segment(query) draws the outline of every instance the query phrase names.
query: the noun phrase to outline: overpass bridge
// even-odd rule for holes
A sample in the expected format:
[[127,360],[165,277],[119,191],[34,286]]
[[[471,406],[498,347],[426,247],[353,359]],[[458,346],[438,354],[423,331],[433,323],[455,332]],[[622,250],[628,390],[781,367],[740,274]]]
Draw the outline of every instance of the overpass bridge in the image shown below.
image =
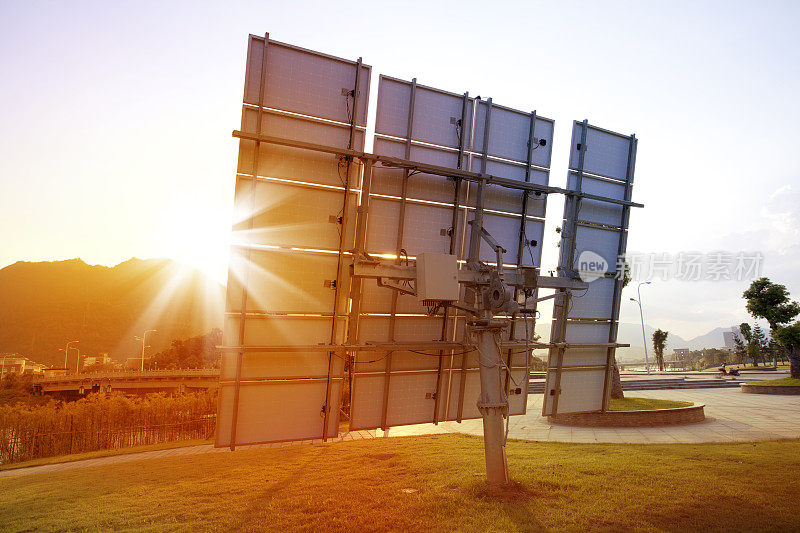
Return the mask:
[[33,384],[35,392],[42,394],[48,394],[68,396],[81,396],[93,392],[104,392],[119,391],[129,394],[143,394],[155,392],[164,392],[171,393],[204,390],[218,387],[220,369],[189,369],[187,370],[168,370],[104,372],[36,378]]

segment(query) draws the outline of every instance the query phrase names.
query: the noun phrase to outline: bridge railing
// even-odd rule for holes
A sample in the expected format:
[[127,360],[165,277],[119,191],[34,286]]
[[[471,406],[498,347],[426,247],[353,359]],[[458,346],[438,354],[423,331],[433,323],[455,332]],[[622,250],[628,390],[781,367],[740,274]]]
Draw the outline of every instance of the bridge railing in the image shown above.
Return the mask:
[[115,371],[88,373],[73,374],[54,376],[41,376],[34,379],[34,383],[49,383],[79,381],[93,381],[107,379],[114,380],[123,379],[146,378],[183,377],[217,377],[220,371],[217,367],[212,369],[153,370],[141,371]]

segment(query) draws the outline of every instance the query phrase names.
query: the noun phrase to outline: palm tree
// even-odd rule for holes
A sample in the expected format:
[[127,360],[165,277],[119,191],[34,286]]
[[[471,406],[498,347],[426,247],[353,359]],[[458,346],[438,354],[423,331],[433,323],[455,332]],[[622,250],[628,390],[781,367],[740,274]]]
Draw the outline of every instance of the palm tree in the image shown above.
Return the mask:
[[657,329],[653,334],[652,338],[653,342],[653,348],[655,353],[658,366],[660,371],[664,371],[664,362],[663,353],[666,346],[666,341],[668,336],[668,332]]

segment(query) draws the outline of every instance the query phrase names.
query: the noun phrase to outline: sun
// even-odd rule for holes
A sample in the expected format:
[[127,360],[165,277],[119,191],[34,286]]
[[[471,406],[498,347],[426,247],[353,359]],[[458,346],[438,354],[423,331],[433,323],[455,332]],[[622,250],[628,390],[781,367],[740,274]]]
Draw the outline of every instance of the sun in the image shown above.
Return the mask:
[[231,227],[229,222],[218,217],[209,216],[207,217],[196,217],[176,218],[163,225],[161,233],[158,237],[163,256],[200,270],[210,278],[223,284],[226,284],[231,240]]

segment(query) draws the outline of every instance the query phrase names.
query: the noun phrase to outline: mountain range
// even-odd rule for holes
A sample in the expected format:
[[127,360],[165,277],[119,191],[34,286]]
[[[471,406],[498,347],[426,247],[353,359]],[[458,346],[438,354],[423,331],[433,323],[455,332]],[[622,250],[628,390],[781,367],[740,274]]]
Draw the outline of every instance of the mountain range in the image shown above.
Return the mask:
[[[156,353],[170,346],[172,341],[203,334],[222,324],[225,287],[192,268],[164,258],[143,260],[134,258],[112,267],[89,265],[79,259],[49,262],[18,262],[0,270],[0,353],[19,353],[41,363],[64,366],[64,345],[69,341],[80,340],[75,346],[86,356],[106,352],[119,361],[141,354],[142,344],[137,338],[147,329],[158,330],[147,335],[147,353]],[[641,324],[636,323],[620,323],[618,341],[632,346],[616,350],[619,360],[639,359],[643,357]],[[722,326],[688,341],[670,332],[666,353],[670,354],[674,348],[704,349],[724,346]],[[549,339],[550,322],[539,322],[535,331],[545,340]],[[67,366],[76,365],[76,352],[71,348]],[[654,328],[645,326],[649,346]]]
[[[674,333],[670,332],[667,339],[667,345],[665,355],[671,354],[674,348],[688,348],[692,350],[700,350],[706,348],[724,348],[723,332],[731,328],[718,327],[705,334],[687,340]],[[618,348],[616,352],[618,360],[640,359],[644,358],[642,332],[641,323],[620,323],[618,334],[618,342],[631,345],[627,348]],[[536,325],[536,333],[545,340],[549,339],[550,329],[550,322],[543,322]],[[645,331],[648,342],[648,350],[652,350],[651,341],[655,328],[645,324]]]
[[[155,353],[169,346],[174,339],[182,339],[201,334],[221,325],[225,288],[197,270],[167,259],[153,259],[143,260],[134,258],[112,267],[90,265],[79,259],[49,262],[17,262],[0,270],[0,353],[18,353],[38,362],[60,367],[64,365],[64,348],[67,341],[79,340],[74,346],[85,356],[106,352],[119,361],[142,354],[142,343],[134,337],[141,336],[146,329],[158,330],[147,335],[147,353]],[[67,363],[70,368],[77,364],[77,351],[71,348]]]

